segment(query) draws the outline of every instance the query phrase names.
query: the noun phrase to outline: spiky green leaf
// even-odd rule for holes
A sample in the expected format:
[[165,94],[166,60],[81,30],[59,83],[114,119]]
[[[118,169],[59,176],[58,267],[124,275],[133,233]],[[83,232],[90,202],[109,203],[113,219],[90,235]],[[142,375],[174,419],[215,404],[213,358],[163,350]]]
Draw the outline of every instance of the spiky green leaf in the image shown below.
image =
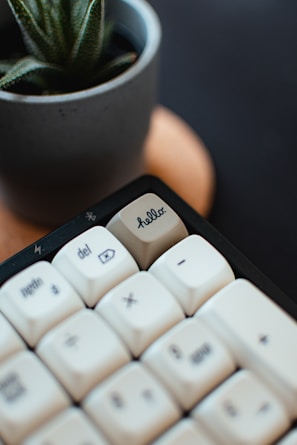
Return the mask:
[[26,79],[29,75],[34,75],[41,72],[46,72],[49,74],[61,74],[61,69],[55,65],[39,61],[32,57],[27,57],[18,61],[4,76],[0,78],[0,88],[6,89],[17,82]]
[[47,56],[47,61],[62,64],[68,56],[71,45],[70,40],[69,29],[69,25],[66,14],[62,6],[62,2],[59,2],[59,6],[55,7],[49,7],[45,10],[44,15],[45,27],[45,31],[52,43],[51,54]]
[[75,41],[79,34],[82,25],[90,3],[90,0],[80,1],[82,0],[73,0],[72,2],[70,14],[70,21],[71,27],[73,31],[73,37],[74,41]]
[[39,25],[34,16],[23,0],[7,0],[12,10],[21,29],[24,36],[25,43],[31,53],[36,57],[43,61],[47,61],[52,53],[52,44],[50,40]]
[[0,74],[2,75],[7,73],[17,61],[13,60],[3,60],[1,61],[0,62]]
[[31,12],[37,22],[41,28],[42,28],[44,24],[43,21],[43,1],[37,0],[26,0],[26,3],[28,8]]
[[132,65],[136,60],[136,53],[130,52],[118,57],[101,67],[95,75],[93,79],[94,82],[102,83],[115,77],[120,74]]
[[71,53],[69,64],[75,69],[80,69],[85,70],[86,68],[90,71],[96,64],[100,57],[104,38],[104,0],[92,0],[89,5],[79,32]]

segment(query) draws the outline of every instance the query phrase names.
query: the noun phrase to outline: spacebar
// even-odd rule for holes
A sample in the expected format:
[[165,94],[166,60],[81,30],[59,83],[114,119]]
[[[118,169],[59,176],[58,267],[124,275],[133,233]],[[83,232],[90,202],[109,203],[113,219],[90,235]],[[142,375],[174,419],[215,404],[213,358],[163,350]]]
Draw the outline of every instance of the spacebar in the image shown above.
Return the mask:
[[274,391],[284,402],[291,417],[296,419],[297,413],[297,406],[296,402],[297,396],[297,322],[292,318],[250,282],[243,279],[238,279],[220,291],[216,295],[203,305],[195,315],[202,320],[225,341],[235,357],[238,366],[252,370],[260,376],[262,380],[271,386]]

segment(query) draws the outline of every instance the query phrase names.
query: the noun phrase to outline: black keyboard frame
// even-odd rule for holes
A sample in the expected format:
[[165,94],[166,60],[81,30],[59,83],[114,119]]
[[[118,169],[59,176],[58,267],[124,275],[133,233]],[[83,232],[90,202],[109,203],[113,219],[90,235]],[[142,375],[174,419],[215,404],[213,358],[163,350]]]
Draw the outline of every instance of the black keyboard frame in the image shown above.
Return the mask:
[[146,193],[151,192],[156,194],[175,210],[185,224],[190,234],[196,233],[202,236],[212,244],[229,262],[237,278],[241,277],[248,279],[297,320],[297,303],[289,297],[281,290],[219,232],[207,221],[187,204],[174,192],[159,179],[150,175],[143,175],[96,204],[90,207],[72,219],[50,233],[0,264],[0,286],[12,276],[37,261],[44,260],[50,261],[61,247],[73,238],[88,229],[96,225],[106,225],[113,215],[130,202]]

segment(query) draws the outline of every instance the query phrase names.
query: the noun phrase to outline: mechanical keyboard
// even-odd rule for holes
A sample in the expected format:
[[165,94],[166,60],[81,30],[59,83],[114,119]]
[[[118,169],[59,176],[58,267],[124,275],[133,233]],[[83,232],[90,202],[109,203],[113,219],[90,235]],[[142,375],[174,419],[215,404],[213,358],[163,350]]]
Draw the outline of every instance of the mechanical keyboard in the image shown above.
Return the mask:
[[297,445],[297,306],[226,239],[161,181],[153,176],[142,176],[92,207],[1,264],[0,271],[0,445],[269,445]]

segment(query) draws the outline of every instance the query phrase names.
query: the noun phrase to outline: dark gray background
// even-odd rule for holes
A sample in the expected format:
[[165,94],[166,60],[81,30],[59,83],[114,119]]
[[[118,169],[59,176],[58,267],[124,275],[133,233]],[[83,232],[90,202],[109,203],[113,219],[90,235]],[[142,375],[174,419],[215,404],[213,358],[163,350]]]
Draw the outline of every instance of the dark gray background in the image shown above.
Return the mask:
[[163,29],[160,75],[160,101],[187,121],[204,140],[214,160],[217,176],[217,193],[210,221],[283,289],[290,295],[297,297],[296,267],[297,239],[296,176],[297,152],[297,0],[149,0],[159,15]]

